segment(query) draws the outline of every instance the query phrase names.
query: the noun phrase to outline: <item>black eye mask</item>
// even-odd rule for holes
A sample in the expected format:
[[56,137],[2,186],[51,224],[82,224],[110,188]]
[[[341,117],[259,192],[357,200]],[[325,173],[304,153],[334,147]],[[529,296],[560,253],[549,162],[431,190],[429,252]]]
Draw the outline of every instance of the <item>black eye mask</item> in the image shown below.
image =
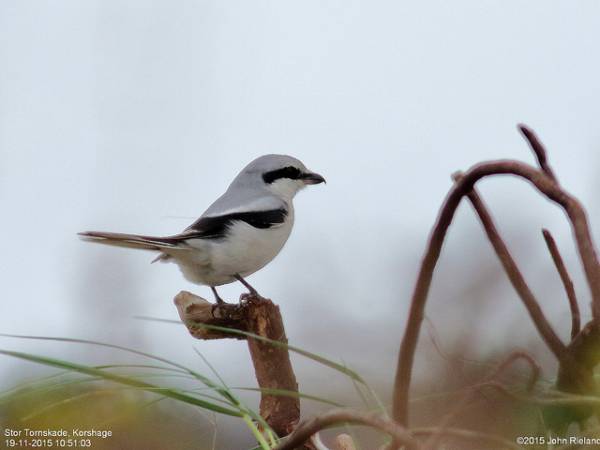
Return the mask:
[[285,178],[295,180],[301,178],[302,172],[297,168],[292,166],[288,166],[283,168],[268,172],[263,174],[263,179],[265,183],[270,184],[279,179]]

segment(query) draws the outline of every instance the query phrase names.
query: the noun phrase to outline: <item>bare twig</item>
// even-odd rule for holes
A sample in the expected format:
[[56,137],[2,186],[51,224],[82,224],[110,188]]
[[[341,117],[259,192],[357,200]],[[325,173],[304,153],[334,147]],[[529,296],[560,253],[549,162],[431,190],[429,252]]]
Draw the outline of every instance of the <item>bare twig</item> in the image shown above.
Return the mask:
[[542,171],[552,179],[558,184],[558,181],[556,177],[547,160],[547,153],[544,146],[539,139],[533,130],[523,124],[519,124],[518,127],[519,130],[528,142],[537,159],[539,165]]
[[228,328],[244,331],[248,331],[244,318],[244,312],[241,306],[227,303],[222,304],[217,307],[203,298],[195,295],[187,291],[181,291],[174,299],[180,318],[186,325],[189,331],[195,338],[205,340],[230,338],[242,340],[246,338],[242,335],[204,326],[197,326],[198,324]]
[[574,339],[580,331],[580,313],[573,283],[567,271],[566,267],[558,249],[557,245],[552,235],[547,229],[543,229],[542,231],[546,243],[565,289],[568,299],[572,318],[571,335],[571,339]]
[[475,183],[482,178],[493,175],[510,174],[526,179],[548,198],[562,206],[570,220],[580,256],[592,295],[593,303],[593,315],[596,320],[600,319],[600,266],[593,244],[585,212],[579,202],[558,186],[554,180],[543,172],[521,162],[504,160],[478,164],[465,173],[463,177],[450,191],[442,207],[429,241],[414,290],[406,329],[402,340],[395,378],[393,405],[393,416],[401,425],[408,424],[408,398],[414,354],[423,318],[425,305],[435,267],[440,254],[446,233],[461,199],[471,191]]
[[502,362],[497,367],[486,380],[490,381],[496,378],[517,360],[521,359],[528,363],[531,369],[531,373],[526,388],[528,392],[532,391],[541,374],[541,369],[539,365],[531,355],[523,351],[514,351]]
[[[513,286],[523,302],[533,322],[545,343],[559,360],[565,355],[566,348],[546,318],[535,297],[528,285],[496,227],[492,217],[481,198],[474,188],[467,196],[480,219],[485,230],[486,234],[494,249]],[[454,177],[455,181],[459,181],[462,175],[456,174]]]
[[239,304],[224,304],[214,305],[202,298],[188,292],[182,291],[176,296],[175,301],[180,317],[192,335],[199,339],[211,339],[234,338],[247,340],[258,384],[261,389],[260,415],[278,435],[284,436],[290,433],[299,421],[300,413],[299,396],[289,396],[275,395],[271,392],[280,390],[298,392],[298,387],[287,349],[238,334],[206,327],[201,325],[215,325],[220,327],[249,332],[262,337],[286,343],[287,341],[279,308],[269,300],[255,296],[248,296]]
[[407,449],[419,449],[421,444],[407,431],[402,427],[391,421],[377,414],[346,410],[334,409],[300,424],[293,433],[286,438],[275,450],[293,450],[309,440],[311,436],[323,429],[339,424],[345,423],[363,425],[377,429],[391,436],[394,440]]

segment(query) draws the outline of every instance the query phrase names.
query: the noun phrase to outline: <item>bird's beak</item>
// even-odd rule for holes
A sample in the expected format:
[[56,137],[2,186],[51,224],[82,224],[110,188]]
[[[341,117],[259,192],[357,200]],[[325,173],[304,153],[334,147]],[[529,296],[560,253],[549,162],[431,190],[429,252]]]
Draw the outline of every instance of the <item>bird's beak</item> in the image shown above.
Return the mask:
[[302,180],[305,184],[310,185],[324,183],[326,183],[326,180],[320,175],[316,173],[304,173],[301,177]]

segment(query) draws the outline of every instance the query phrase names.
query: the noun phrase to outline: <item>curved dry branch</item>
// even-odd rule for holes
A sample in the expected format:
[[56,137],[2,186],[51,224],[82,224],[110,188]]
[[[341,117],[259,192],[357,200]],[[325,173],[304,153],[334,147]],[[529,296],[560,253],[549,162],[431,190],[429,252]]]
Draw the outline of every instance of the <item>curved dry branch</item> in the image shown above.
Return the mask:
[[415,350],[424,313],[424,309],[434,270],[449,226],[462,197],[468,194],[479,179],[492,175],[509,174],[526,179],[548,198],[562,206],[570,220],[584,270],[592,294],[593,304],[593,315],[596,320],[600,317],[600,267],[591,238],[586,215],[580,203],[566,192],[547,174],[521,162],[506,160],[478,164],[465,173],[461,180],[451,189],[444,203],[432,232],[428,246],[423,259],[412,298],[407,325],[402,341],[399,354],[394,387],[393,410],[394,419],[404,426],[408,423],[408,396]]
[[323,429],[339,424],[345,423],[363,425],[377,429],[391,436],[398,444],[403,446],[407,449],[418,449],[421,447],[418,441],[407,431],[402,427],[395,423],[382,417],[381,415],[370,413],[365,413],[357,411],[334,409],[300,424],[275,450],[294,450],[309,440],[311,436]]
[[[546,344],[559,360],[565,355],[566,347],[560,339],[546,318],[533,293],[527,284],[521,272],[509,251],[507,246],[501,237],[495,225],[492,217],[481,198],[475,189],[466,194],[481,221],[487,236],[491,243],[514,288],[523,302],[535,326]],[[460,176],[454,176],[456,181],[460,180]]]
[[569,303],[572,318],[571,335],[571,339],[574,339],[580,331],[581,327],[580,318],[580,313],[573,283],[569,275],[556,243],[552,235],[547,229],[542,229],[543,236],[560,277],[566,292]]
[[497,366],[495,370],[491,373],[486,382],[491,381],[496,378],[516,361],[521,359],[527,362],[531,369],[531,373],[526,388],[528,392],[532,391],[536,383],[540,379],[541,370],[540,366],[531,355],[523,351],[514,351],[503,361]]
[[533,130],[523,124],[519,124],[518,127],[519,130],[528,142],[537,159],[539,165],[542,171],[558,184],[558,181],[556,177],[547,160],[547,153],[544,146],[539,139]]

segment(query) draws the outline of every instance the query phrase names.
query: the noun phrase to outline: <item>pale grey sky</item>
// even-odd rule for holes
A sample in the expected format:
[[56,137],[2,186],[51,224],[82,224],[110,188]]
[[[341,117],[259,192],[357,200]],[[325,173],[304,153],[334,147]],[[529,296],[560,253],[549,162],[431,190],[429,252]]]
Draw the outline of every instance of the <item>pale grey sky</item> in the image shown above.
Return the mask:
[[[239,169],[261,153],[289,153],[326,176],[329,184],[308,189],[297,197],[297,226],[282,255],[250,281],[281,305],[290,340],[365,369],[369,377],[389,384],[416,268],[437,210],[450,185],[450,174],[481,160],[511,157],[533,162],[527,147],[515,130],[517,121],[532,125],[550,149],[551,161],[564,185],[586,203],[597,235],[600,213],[597,206],[600,99],[600,3],[596,1],[299,1],[52,1],[0,0],[0,193],[2,242],[0,332],[93,338],[139,346],[178,361],[198,362],[191,345],[197,344],[225,375],[240,381],[251,376],[246,349],[240,343],[194,342],[181,328],[132,320],[133,314],[177,318],[171,298],[182,288],[207,296],[210,290],[185,283],[175,266],[149,264],[152,254],[83,244],[75,237],[78,230],[97,229],[154,234],[178,232],[192,221],[222,192]],[[563,335],[567,333],[566,304],[538,233],[543,224],[554,231],[578,281],[582,280],[563,215],[519,181],[486,181],[482,190],[537,290],[548,294],[544,299]],[[452,312],[450,306],[481,267],[496,268],[494,257],[469,209],[463,208],[451,233],[433,291],[430,313],[442,331],[464,325],[465,312]],[[500,273],[503,318],[523,320],[523,310]],[[65,356],[63,346],[2,339],[1,347]],[[319,378],[314,366],[302,365],[297,371],[302,384]],[[231,284],[223,294],[235,299],[242,287]],[[482,341],[507,332],[482,329]],[[8,373],[15,361],[1,358],[0,371]],[[583,308],[588,303],[587,289],[578,283]],[[538,259],[550,268],[545,273],[536,264]]]

